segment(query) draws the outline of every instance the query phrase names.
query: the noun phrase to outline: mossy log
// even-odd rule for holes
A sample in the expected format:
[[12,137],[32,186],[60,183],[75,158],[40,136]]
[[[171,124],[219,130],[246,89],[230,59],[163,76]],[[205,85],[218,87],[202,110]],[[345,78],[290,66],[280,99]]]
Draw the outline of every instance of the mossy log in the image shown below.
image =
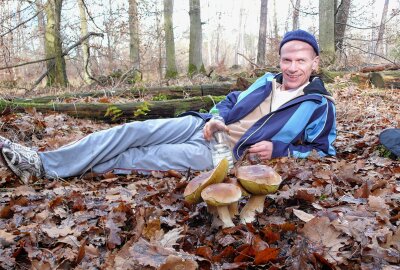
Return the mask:
[[136,98],[151,95],[163,99],[177,99],[187,97],[206,96],[210,95],[215,96],[227,95],[231,90],[234,84],[232,83],[219,83],[215,84],[194,85],[184,86],[173,86],[141,88],[137,87],[127,90],[126,89],[108,90],[92,92],[66,94],[54,96],[47,96],[31,98],[23,98],[13,99],[14,102],[41,103],[47,103],[56,101],[60,102],[71,99],[76,99],[90,97],[110,97],[115,96]]
[[362,73],[352,74],[351,79],[352,81],[356,82],[359,86],[364,87],[370,87],[372,86],[377,88],[396,89],[400,89],[400,72],[398,71],[388,71],[384,72],[378,72]]
[[[193,98],[159,101],[139,102],[126,103],[122,104],[88,103],[52,103],[42,104],[0,100],[0,109],[2,113],[21,112],[28,108],[34,108],[39,112],[55,112],[64,113],[74,117],[101,120],[109,122],[119,122],[127,120],[142,120],[174,117],[188,110],[199,111],[203,109],[208,111],[213,105],[213,100],[209,97],[195,97]],[[215,102],[219,101],[220,97],[214,97]]]

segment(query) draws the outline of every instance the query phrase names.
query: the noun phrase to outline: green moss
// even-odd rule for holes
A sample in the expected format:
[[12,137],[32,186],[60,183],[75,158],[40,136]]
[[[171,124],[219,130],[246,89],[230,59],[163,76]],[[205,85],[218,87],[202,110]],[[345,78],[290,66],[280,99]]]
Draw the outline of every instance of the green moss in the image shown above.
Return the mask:
[[166,73],[165,78],[169,79],[172,78],[176,78],[178,74],[179,73],[175,70],[169,70],[167,69]]
[[159,94],[153,97],[152,100],[155,101],[160,101],[167,100],[168,98],[165,94],[159,93]]
[[193,76],[198,71],[196,65],[192,64],[190,64],[188,68],[188,74],[189,76]]
[[381,157],[388,158],[395,160],[400,160],[400,157],[398,157],[395,155],[389,150],[384,146],[381,144],[379,145],[378,145],[376,149]]
[[202,64],[199,71],[200,72],[204,74],[206,74],[206,70],[205,69],[204,64]]

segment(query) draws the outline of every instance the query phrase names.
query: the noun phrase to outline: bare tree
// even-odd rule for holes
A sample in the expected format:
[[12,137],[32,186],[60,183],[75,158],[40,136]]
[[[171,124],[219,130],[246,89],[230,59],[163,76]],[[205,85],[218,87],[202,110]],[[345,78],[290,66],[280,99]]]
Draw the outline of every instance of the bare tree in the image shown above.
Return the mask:
[[389,0],[385,0],[384,7],[382,13],[381,21],[379,29],[378,36],[376,44],[374,54],[381,53],[383,52],[383,36],[385,31],[386,17],[387,16]]
[[335,23],[334,19],[335,5],[334,1],[330,0],[319,0],[319,41],[321,52],[321,59],[323,65],[329,65],[333,63],[335,58],[335,50],[334,29]]
[[342,0],[337,9],[335,16],[335,47],[336,51],[338,51],[342,52],[345,33],[346,28],[350,9],[351,4],[351,0]]
[[48,0],[45,6],[45,11],[47,20],[45,30],[45,45],[46,57],[49,58],[56,57],[53,59],[47,61],[47,86],[68,86],[68,81],[66,73],[66,66],[62,48],[62,43],[60,31],[60,27],[61,13],[63,0]]
[[[89,62],[89,40],[87,39],[82,42],[83,65],[83,78],[85,83],[88,84],[92,83],[91,75],[90,74],[91,72]],[[84,0],[78,0],[78,4],[80,17],[81,35],[82,38],[88,34],[88,23],[85,9],[85,5]]]
[[139,51],[140,49],[139,28],[138,10],[137,5],[137,1],[135,0],[129,0],[129,24],[130,42],[130,46],[129,44],[130,50],[130,59],[132,63],[132,67],[135,69],[139,70],[140,68],[140,55]]
[[258,40],[258,46],[257,61],[257,65],[262,66],[266,65],[265,64],[266,43],[267,22],[268,4],[268,0],[261,0],[260,19],[259,35]]
[[293,12],[293,23],[292,30],[295,30],[300,28],[299,19],[299,15],[301,0],[296,0],[296,1]]
[[172,78],[176,77],[177,73],[176,61],[175,56],[175,46],[173,26],[173,21],[172,17],[173,13],[174,0],[164,0],[164,22],[165,40],[166,62],[166,71],[165,78]]
[[189,2],[190,28],[190,34],[189,57],[189,65],[188,72],[190,75],[199,72],[205,72],[202,57],[202,32],[200,6],[200,0],[190,0]]

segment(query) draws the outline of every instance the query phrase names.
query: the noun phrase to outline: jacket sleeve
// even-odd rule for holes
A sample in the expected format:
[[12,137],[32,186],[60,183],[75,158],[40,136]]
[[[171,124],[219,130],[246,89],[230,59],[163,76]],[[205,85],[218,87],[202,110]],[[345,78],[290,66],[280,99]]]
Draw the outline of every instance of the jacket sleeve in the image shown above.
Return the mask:
[[336,138],[336,121],[335,108],[333,103],[327,100],[326,103],[322,105],[326,108],[323,110],[316,111],[317,116],[309,122],[303,127],[301,136],[296,136],[298,141],[285,142],[280,139],[279,133],[271,139],[273,146],[272,158],[287,156],[302,158],[305,158],[311,154],[314,149],[320,156],[335,155],[336,153],[335,149],[332,144]]
[[216,108],[218,108],[220,114],[225,120],[226,122],[228,113],[229,113],[236,103],[238,97],[241,92],[242,91],[235,91],[228,94],[225,99],[220,102],[216,104]]

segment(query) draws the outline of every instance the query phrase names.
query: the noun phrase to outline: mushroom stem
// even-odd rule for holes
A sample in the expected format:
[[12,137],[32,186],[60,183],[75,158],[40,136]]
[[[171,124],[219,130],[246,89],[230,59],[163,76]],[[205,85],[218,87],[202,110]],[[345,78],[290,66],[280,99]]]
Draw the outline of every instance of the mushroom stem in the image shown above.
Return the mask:
[[229,211],[228,206],[218,206],[217,209],[220,220],[223,222],[223,228],[231,227],[235,226],[231,218],[230,212]]
[[212,216],[212,221],[211,226],[214,227],[218,227],[222,225],[221,223],[222,223],[220,219],[217,217],[219,216],[218,213],[217,206],[207,205],[207,210]]
[[235,202],[229,205],[228,204],[228,208],[230,213],[231,218],[235,218],[236,215],[239,215],[238,204],[238,202]]
[[248,201],[241,211],[240,216],[241,223],[251,223],[255,220],[256,212],[261,213],[263,212],[264,208],[264,202],[267,195],[251,195]]

